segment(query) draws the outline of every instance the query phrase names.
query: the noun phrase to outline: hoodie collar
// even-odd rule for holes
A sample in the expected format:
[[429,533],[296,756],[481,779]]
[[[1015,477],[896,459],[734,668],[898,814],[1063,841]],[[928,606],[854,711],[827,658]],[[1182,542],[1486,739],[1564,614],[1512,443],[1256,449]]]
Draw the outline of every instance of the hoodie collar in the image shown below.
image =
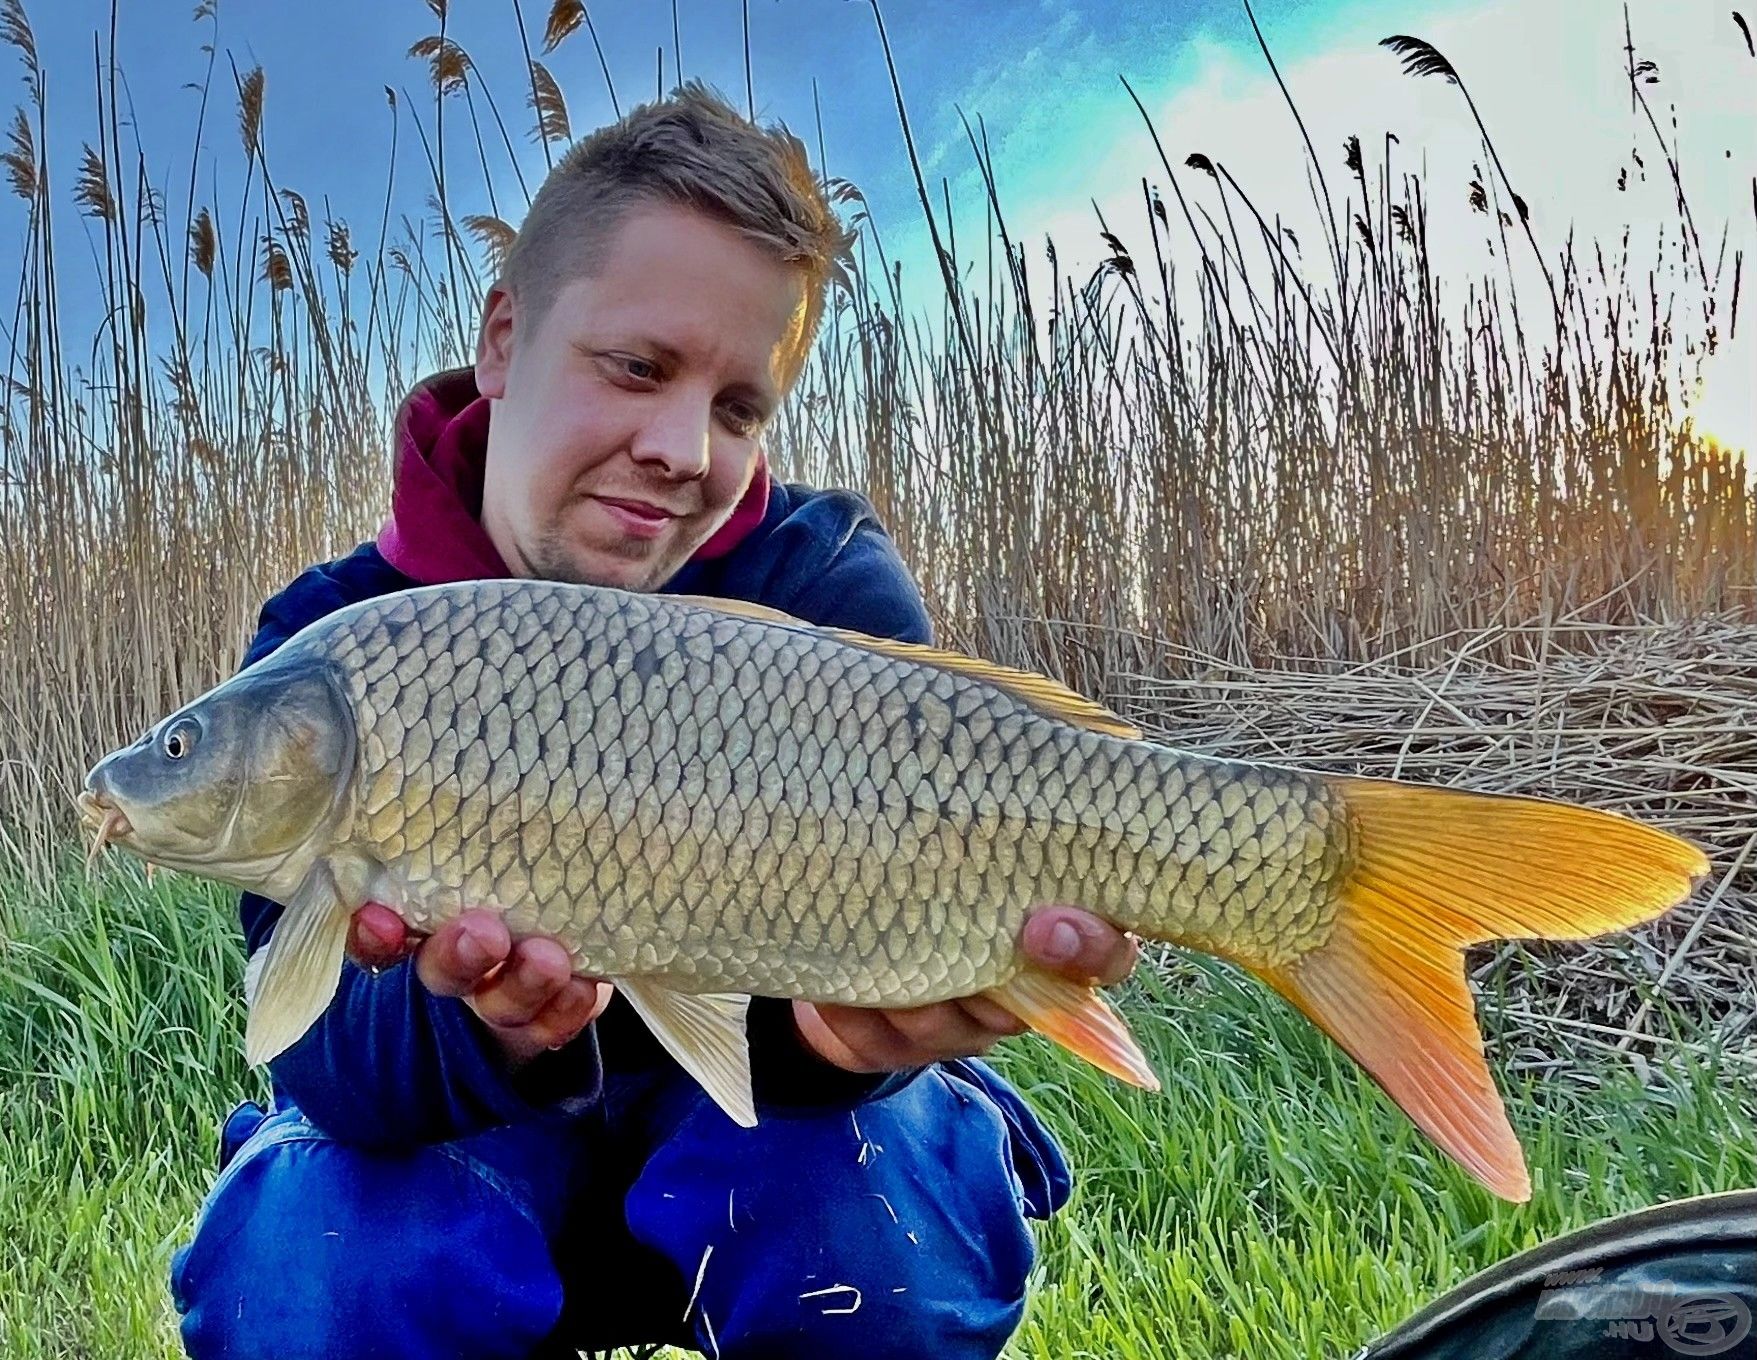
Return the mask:
[[[492,403],[476,390],[472,368],[442,372],[417,384],[398,411],[394,433],[395,460],[391,513],[376,539],[379,552],[392,567],[423,586],[469,580],[504,578],[512,575],[480,522],[485,458]],[[729,518],[691,558],[695,561],[726,556],[761,523],[767,508],[771,477],[760,454],[751,484]]]

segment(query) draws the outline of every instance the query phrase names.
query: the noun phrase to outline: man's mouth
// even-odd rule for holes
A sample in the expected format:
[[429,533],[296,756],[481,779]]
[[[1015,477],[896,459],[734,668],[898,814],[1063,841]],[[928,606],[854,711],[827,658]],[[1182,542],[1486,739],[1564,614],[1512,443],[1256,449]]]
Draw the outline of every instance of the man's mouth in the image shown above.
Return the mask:
[[597,495],[596,500],[625,532],[632,536],[649,539],[656,537],[674,520],[681,517],[678,513],[646,501]]

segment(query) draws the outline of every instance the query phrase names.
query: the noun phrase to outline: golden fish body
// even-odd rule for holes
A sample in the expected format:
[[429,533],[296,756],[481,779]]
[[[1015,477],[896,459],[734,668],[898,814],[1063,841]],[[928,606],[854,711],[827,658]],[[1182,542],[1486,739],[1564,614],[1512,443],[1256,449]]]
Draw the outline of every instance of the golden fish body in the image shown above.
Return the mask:
[[857,646],[817,630],[742,617],[671,599],[538,583],[474,583],[376,600],[301,645],[339,667],[359,732],[351,846],[383,867],[369,894],[429,930],[468,906],[499,906],[515,934],[550,934],[571,950],[578,971],[600,977],[655,976],[682,990],[743,992],[866,1005],[911,1005],[983,992],[1017,970],[1015,943],[1027,911],[1046,902],[1077,902],[1127,928],[1266,963],[1284,962],[1322,943],[1334,916],[1333,885],[1347,858],[1348,825],[1337,796],[1302,774],[1217,762],[1074,724],[979,676]]
[[99,834],[154,860],[236,883],[287,904],[264,955],[252,961],[247,1054],[267,1062],[306,1032],[334,995],[352,911],[378,900],[428,931],[470,906],[500,908],[514,936],[553,935],[584,974],[613,979],[660,1039],[738,1123],[755,1122],[743,1021],[750,994],[900,1007],[981,994],[1110,1072],[1147,1087],[1158,1082],[1125,1025],[1095,991],[1028,965],[1015,943],[1032,907],[1071,902],[1142,935],[1225,956],[1254,971],[1340,1042],[1439,1145],[1500,1195],[1530,1194],[1522,1156],[1484,1062],[1461,948],[1496,937],[1579,938],[1643,922],[1685,897],[1708,863],[1692,845],[1626,818],[1569,805],[1212,759],[1146,741],[1123,720],[1050,680],[961,655],[812,626],[752,605],[534,581],[486,581],[416,589],[357,604],[324,618],[95,766],[80,801]]

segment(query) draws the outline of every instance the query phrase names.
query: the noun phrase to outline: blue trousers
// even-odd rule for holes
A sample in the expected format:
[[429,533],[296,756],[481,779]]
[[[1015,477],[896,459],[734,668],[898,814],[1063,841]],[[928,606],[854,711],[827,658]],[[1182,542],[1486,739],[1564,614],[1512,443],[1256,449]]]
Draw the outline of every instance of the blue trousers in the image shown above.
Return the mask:
[[247,1104],[228,1120],[221,1170],[190,1242],[172,1260],[172,1290],[189,1356],[409,1360],[449,1357],[546,1357],[660,1341],[720,1357],[993,1360],[1021,1319],[1034,1246],[1025,1218],[1045,1218],[1067,1200],[1070,1180],[1060,1153],[1010,1087],[979,1061],[938,1064],[895,1093],[852,1110],[761,1110],[757,1128],[739,1129],[675,1067],[626,1079],[607,1073],[604,1100],[587,1115],[546,1117],[451,1142],[386,1153],[332,1141],[291,1106],[267,1114]]

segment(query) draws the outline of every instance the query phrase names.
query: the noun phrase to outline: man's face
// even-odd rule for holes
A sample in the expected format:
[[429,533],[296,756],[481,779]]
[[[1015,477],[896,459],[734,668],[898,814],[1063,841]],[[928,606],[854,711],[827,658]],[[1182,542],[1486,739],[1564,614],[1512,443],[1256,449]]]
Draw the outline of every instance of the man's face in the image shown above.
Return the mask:
[[494,401],[486,459],[482,523],[510,570],[521,576],[651,590],[663,584],[724,521],[749,486],[759,455],[759,436],[791,382],[805,308],[804,271],[777,260],[727,226],[683,207],[656,206],[633,209],[621,222],[595,276],[574,278],[559,291],[535,332],[519,323],[517,299],[497,289],[488,296],[476,365],[478,390]]

